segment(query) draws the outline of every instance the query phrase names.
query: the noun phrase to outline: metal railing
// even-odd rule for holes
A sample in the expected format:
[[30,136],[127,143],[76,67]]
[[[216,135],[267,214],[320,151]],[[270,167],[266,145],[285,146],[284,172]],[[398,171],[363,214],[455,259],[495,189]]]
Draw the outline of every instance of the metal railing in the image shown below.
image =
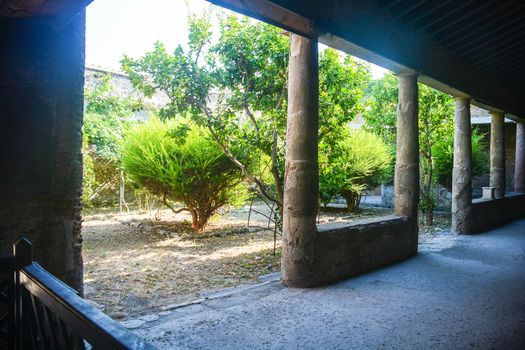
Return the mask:
[[77,295],[75,291],[56,278],[32,260],[32,252],[31,245],[28,240],[22,238],[13,245],[13,255],[0,258],[0,276],[4,276],[0,282],[0,348],[6,348],[15,350],[30,349],[80,349],[84,350],[95,349],[156,349],[128,330]]

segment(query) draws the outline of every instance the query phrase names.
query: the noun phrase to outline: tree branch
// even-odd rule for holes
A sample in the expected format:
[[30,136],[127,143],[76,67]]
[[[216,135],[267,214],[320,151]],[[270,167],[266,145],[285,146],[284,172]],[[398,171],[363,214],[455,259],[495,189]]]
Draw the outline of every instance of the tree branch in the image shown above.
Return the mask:
[[278,196],[278,197],[281,202],[281,204],[284,200],[284,190],[282,182],[282,179],[279,173],[277,157],[277,144],[278,132],[277,128],[275,129],[274,130],[273,136],[272,155],[272,165],[271,172],[273,176]]
[[189,208],[185,207],[177,209],[176,209],[170,204],[169,203],[166,198],[166,194],[164,194],[162,198],[162,201],[165,206],[169,208],[172,212],[176,214],[181,212],[184,211],[190,211]]
[[246,98],[246,96],[243,97],[244,100],[243,105],[244,103],[244,108],[248,116],[254,125],[256,131],[259,131],[259,128],[256,120],[253,114],[249,108]]
[[212,136],[224,153],[241,171],[244,177],[256,184],[261,194],[271,201],[282,207],[282,201],[274,197],[268,193],[265,186],[260,179],[249,173],[246,166],[234,156],[226,146],[220,139],[213,129],[211,125],[212,115],[211,111],[204,105],[199,101],[194,99],[194,103],[205,113],[208,119],[207,128]]
[[279,112],[282,106],[282,102],[283,103],[286,91],[288,82],[287,80],[288,74],[288,67],[286,67],[285,74],[285,81],[281,90],[278,102],[276,106],[276,111]]

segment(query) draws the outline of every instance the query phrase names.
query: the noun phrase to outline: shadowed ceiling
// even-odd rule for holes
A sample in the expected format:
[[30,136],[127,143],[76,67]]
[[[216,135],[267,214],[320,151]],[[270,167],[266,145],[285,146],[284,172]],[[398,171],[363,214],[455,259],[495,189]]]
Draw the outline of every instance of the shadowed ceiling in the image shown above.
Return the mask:
[[44,16],[60,14],[65,12],[78,10],[92,1],[90,0],[0,0],[0,17],[9,17],[20,18],[32,16]]

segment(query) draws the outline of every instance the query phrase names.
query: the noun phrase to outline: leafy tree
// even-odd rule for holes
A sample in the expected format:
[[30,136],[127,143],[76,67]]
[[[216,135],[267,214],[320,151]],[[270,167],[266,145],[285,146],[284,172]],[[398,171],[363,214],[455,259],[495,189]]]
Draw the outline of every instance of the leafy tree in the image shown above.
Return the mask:
[[97,186],[96,177],[94,166],[94,159],[90,151],[86,138],[84,138],[82,147],[83,157],[83,180],[81,201],[84,206],[91,206],[93,197]]
[[116,95],[110,74],[103,75],[99,84],[93,89],[85,89],[85,107],[83,131],[86,140],[89,146],[97,156],[108,160],[117,161],[119,152],[118,153],[119,142],[122,137],[123,131],[131,122],[130,118],[133,112],[141,110],[143,108],[141,100],[130,97],[121,97]]
[[449,135],[453,135],[454,131],[453,119],[454,113],[454,105],[452,97],[446,94],[419,83],[419,138],[420,160],[420,209],[426,216],[428,225],[433,225],[433,211],[437,204],[437,198],[435,191],[436,178],[434,173],[435,169],[433,151],[436,144]]
[[101,192],[109,188],[117,188],[120,180],[119,147],[119,142],[122,137],[124,129],[132,123],[131,115],[142,108],[142,103],[140,99],[134,99],[130,97],[121,97],[116,94],[111,75],[106,74],[101,77],[99,84],[92,89],[85,89],[85,107],[83,131],[83,148],[84,158],[83,191],[82,200],[84,205],[88,206],[92,205],[92,200]]
[[[166,93],[171,100],[161,111],[161,118],[175,118],[187,116],[200,125],[205,126],[224,153],[242,172],[243,176],[256,185],[262,197],[278,205],[277,215],[282,211],[287,87],[289,40],[279,29],[263,23],[253,23],[249,18],[234,16],[219,16],[219,39],[212,44],[210,18],[190,16],[189,21],[188,49],[178,46],[172,54],[168,53],[162,44],[156,43],[153,51],[136,60],[125,56],[122,62],[123,70],[128,73],[134,85],[147,95],[159,90]],[[369,68],[348,56],[343,59],[333,50],[326,50],[320,56],[320,137],[333,145],[345,124],[353,118],[360,109],[359,102],[369,78]],[[261,161],[268,162],[262,166]]]
[[[147,123],[134,126],[126,134],[122,142],[122,161],[127,174],[135,183],[147,189],[161,199],[165,205],[175,213],[186,211],[190,212],[192,219],[192,226],[195,231],[201,231],[205,226],[210,218],[217,210],[225,205],[238,203],[243,200],[242,174],[238,168],[226,157],[218,146],[211,138],[206,129],[198,126],[190,126],[182,121],[178,122],[172,121],[162,122],[154,119]],[[173,201],[184,203],[184,207],[177,209],[172,206]]]
[[[438,183],[442,185],[450,191],[452,187],[453,154],[454,152],[454,140],[453,135],[448,135],[434,145],[433,150],[435,169],[435,176]],[[472,139],[472,154],[473,162],[472,171],[473,175],[480,175],[487,174],[489,170],[490,159],[484,143],[484,134],[473,128]]]
[[322,203],[326,206],[334,196],[341,195],[345,198],[349,212],[354,211],[359,205],[362,193],[367,186],[374,186],[381,182],[388,174],[392,157],[386,143],[378,136],[363,130],[350,130],[346,129],[343,138],[338,141],[332,149],[323,148],[323,152],[320,152],[320,191]]
[[364,99],[366,107],[363,116],[366,122],[364,128],[382,137],[385,142],[390,145],[395,155],[396,143],[397,105],[398,97],[398,81],[394,74],[387,73],[380,79],[371,81],[365,93]]
[[363,111],[363,106],[361,102],[363,98],[364,92],[370,80],[370,68],[368,64],[364,64],[359,62],[349,55],[340,55],[335,49],[326,49],[320,54],[319,61],[319,78],[320,82],[319,95],[319,110],[320,114],[319,127],[319,141],[322,149],[326,150],[326,147],[333,147],[348,137],[348,131],[347,124]]

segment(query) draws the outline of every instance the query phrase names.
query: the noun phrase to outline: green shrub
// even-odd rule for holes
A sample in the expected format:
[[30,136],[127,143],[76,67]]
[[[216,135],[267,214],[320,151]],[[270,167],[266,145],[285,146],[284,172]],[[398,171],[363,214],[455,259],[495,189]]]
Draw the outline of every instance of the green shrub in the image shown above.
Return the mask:
[[340,194],[345,198],[350,212],[358,207],[362,192],[369,186],[375,186],[387,177],[391,167],[392,157],[388,146],[380,137],[363,130],[347,130],[347,136],[330,149],[321,144],[319,153],[320,189],[321,202],[325,205],[334,197]]
[[82,153],[83,155],[83,182],[82,191],[81,202],[84,207],[92,207],[92,202],[91,198],[95,192],[96,186],[96,177],[94,167],[94,160],[89,148],[87,144],[87,140],[85,138],[83,141]]
[[[240,171],[223,153],[219,147],[209,136],[206,130],[202,128],[172,121],[162,122],[155,119],[145,124],[136,126],[126,133],[122,146],[122,161],[126,172],[133,181],[159,197],[163,203],[175,212],[186,210],[192,214],[192,227],[197,231],[202,231],[209,219],[217,210],[225,205],[238,203],[244,199],[244,187],[241,183],[242,175]],[[170,201],[183,202],[184,208],[176,210],[171,206]]]
[[[435,165],[435,177],[438,183],[445,187],[450,191],[452,187],[452,172],[453,166],[454,138],[452,134],[442,140],[437,142],[432,149],[434,165]],[[480,175],[487,174],[489,170],[489,155],[483,140],[484,134],[474,130],[472,134],[472,175]]]

